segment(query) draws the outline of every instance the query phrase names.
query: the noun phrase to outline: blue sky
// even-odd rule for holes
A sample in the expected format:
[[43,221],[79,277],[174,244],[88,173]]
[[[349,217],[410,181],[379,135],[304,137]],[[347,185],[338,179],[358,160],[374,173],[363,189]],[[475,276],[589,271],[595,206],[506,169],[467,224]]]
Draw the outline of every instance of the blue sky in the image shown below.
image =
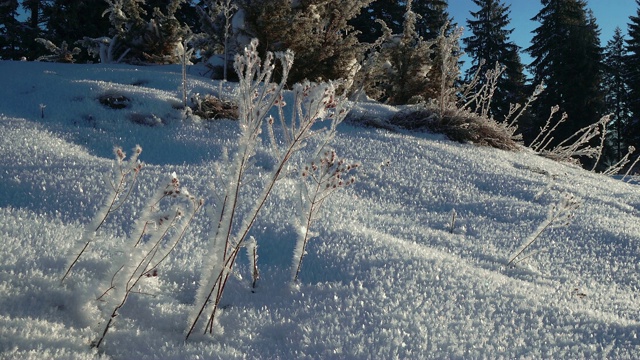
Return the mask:
[[[604,46],[612,36],[616,27],[619,26],[623,31],[626,34],[629,17],[636,14],[637,10],[637,5],[635,0],[590,0],[588,5],[593,11],[601,30],[601,41]],[[502,0],[506,4],[511,4],[511,26],[514,30],[512,35],[512,39],[515,43],[523,48],[528,48],[532,36],[532,32],[540,23],[529,20],[537,14],[541,7],[540,1],[534,0]],[[475,11],[479,8],[470,0],[449,0],[449,11],[459,25],[466,26],[466,19],[470,17],[470,11]],[[522,57],[524,64],[529,64],[530,58],[523,52]],[[468,36],[467,32],[462,36]]]

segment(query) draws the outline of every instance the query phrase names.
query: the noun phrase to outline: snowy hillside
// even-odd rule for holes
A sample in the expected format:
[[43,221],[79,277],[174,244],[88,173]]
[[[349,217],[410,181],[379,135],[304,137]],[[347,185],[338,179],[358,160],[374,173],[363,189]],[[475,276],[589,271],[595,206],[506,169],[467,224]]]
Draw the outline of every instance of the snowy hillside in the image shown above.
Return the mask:
[[[251,233],[257,240],[261,277],[253,293],[248,261],[243,251],[223,298],[215,334],[184,338],[211,225],[203,211],[173,254],[143,286],[144,293],[131,295],[98,351],[89,347],[100,328],[99,280],[110,270],[109,249],[125,240],[141,207],[160,181],[173,172],[190,192],[211,202],[209,184],[219,189],[214,170],[224,147],[231,146],[238,130],[236,121],[182,121],[179,66],[140,67],[125,65],[73,65],[0,61],[0,359],[208,359],[301,358],[334,359],[513,358],[603,358],[628,359],[640,357],[640,187],[544,159],[524,150],[515,153],[451,142],[440,135],[392,132],[342,123],[332,145],[341,157],[361,163],[355,184],[334,194],[326,203],[302,264],[299,287],[291,287],[289,281],[296,231],[294,223],[296,187],[291,179],[281,179]],[[111,172],[116,144],[129,153],[137,143],[144,149],[139,159],[145,164],[130,202],[112,217],[68,281],[60,285],[69,253],[105,198],[103,174]],[[580,204],[569,224],[545,229],[515,266],[506,265],[546,219],[551,208],[572,195]],[[189,93],[217,93],[220,84],[199,75],[202,70],[190,68]],[[268,151],[262,148],[257,151],[254,170],[257,176],[271,165]],[[126,96],[126,109],[112,109],[99,102],[98,98]],[[396,110],[381,105],[361,104],[371,116],[385,116]],[[232,95],[231,84],[224,84],[223,94]]]

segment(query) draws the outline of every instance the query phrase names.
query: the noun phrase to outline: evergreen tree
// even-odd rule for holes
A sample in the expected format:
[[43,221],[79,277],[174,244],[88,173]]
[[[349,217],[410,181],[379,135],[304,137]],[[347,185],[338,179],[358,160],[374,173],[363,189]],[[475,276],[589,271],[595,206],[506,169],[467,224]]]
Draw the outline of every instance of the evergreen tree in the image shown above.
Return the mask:
[[311,0],[301,1],[281,0],[242,0],[239,5],[245,16],[245,36],[259,38],[260,50],[279,51],[290,49],[294,51],[296,64],[289,73],[288,82],[294,83],[307,79],[313,81],[345,78],[352,75],[364,53],[364,46],[358,42],[357,32],[347,23],[353,18],[373,0]]
[[466,21],[472,35],[463,39],[465,51],[472,59],[472,64],[467,73],[467,80],[478,72],[481,77],[478,86],[482,86],[485,82],[483,75],[489,70],[494,68],[497,62],[506,67],[497,83],[497,87],[492,100],[490,113],[498,120],[503,119],[508,114],[511,104],[520,104],[525,98],[523,66],[520,59],[519,48],[516,44],[510,41],[509,37],[514,29],[507,29],[510,23],[509,14],[509,6],[505,6],[500,0],[472,0],[481,9],[470,12],[473,18]]
[[450,16],[447,11],[448,5],[447,0],[412,0],[412,9],[417,14],[416,25],[416,31],[419,36],[426,40],[432,40],[438,37],[443,27],[448,24],[446,33],[449,34],[454,25]]
[[[456,25],[451,21],[453,20],[447,12],[448,4],[447,0],[413,0],[411,6],[416,15],[415,33],[425,41],[434,41],[443,30],[445,35],[450,35]],[[425,99],[433,99],[438,98],[441,88],[443,68],[441,59],[450,57],[451,56],[458,57],[460,54],[443,54],[438,42],[435,42],[431,48],[430,58],[431,62],[430,68],[426,75],[427,80],[424,95]]]
[[[109,18],[101,16],[107,8],[107,3],[88,0],[53,0],[50,6],[43,9],[43,18],[46,24],[45,38],[58,45],[65,41],[70,46],[86,37],[99,37],[107,34],[109,30]],[[92,59],[86,51],[76,57],[79,62],[85,62]]]
[[629,88],[627,84],[628,77],[625,65],[625,60],[627,53],[624,37],[621,29],[617,27],[611,40],[609,40],[604,51],[604,60],[603,64],[604,70],[603,86],[605,91],[605,103],[607,112],[613,114],[612,145],[615,161],[619,160],[626,154],[627,139],[625,132],[625,128],[629,121],[629,111],[628,96]]
[[375,0],[361,11],[359,15],[348,23],[353,26],[355,30],[359,31],[358,38],[360,42],[373,43],[383,35],[383,30],[380,24],[376,23],[376,19],[384,21],[388,28],[395,34],[401,33],[403,25],[405,10],[405,5],[403,1],[395,0]]
[[21,24],[20,34],[21,42],[21,50],[22,56],[26,57],[29,60],[33,60],[47,53],[46,49],[37,44],[36,38],[44,37],[44,26],[42,12],[49,5],[49,1],[39,0],[22,0],[22,6],[28,16],[27,20]]
[[559,126],[554,133],[553,145],[571,136],[578,130],[599,120],[603,112],[604,102],[601,90],[601,73],[602,50],[599,44],[599,29],[591,12],[586,9],[586,2],[582,0],[542,0],[543,9],[531,20],[540,22],[540,26],[533,31],[534,35],[531,46],[527,50],[534,59],[530,66],[536,84],[543,82],[546,84],[546,89],[534,104],[535,115],[530,133],[525,133],[525,140],[530,140],[538,133],[548,117],[552,106],[559,104],[561,111],[568,113],[568,120]]
[[626,42],[628,54],[625,59],[625,67],[627,70],[627,82],[629,89],[629,94],[628,105],[631,113],[631,117],[626,132],[629,144],[634,146],[640,150],[640,0],[636,0],[638,7],[636,15],[629,18],[631,22],[628,25],[628,38]]
[[21,26],[20,22],[17,18],[19,5],[18,0],[8,0],[0,3],[0,59],[19,59],[21,55],[20,52],[20,30]]

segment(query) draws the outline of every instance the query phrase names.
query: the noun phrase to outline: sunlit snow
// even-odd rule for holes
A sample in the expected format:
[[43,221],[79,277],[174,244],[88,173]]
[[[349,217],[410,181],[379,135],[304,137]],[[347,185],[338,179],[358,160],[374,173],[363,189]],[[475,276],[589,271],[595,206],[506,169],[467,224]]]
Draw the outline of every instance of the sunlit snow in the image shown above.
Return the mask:
[[[290,285],[290,267],[299,226],[296,211],[297,182],[287,178],[280,180],[250,235],[256,239],[260,279],[252,292],[251,263],[243,250],[223,299],[215,333],[184,339],[212,225],[203,211],[166,264],[125,304],[98,351],[89,346],[97,335],[101,316],[95,300],[102,290],[98,281],[111,269],[109,250],[127,239],[146,201],[165,178],[174,172],[191,194],[207,199],[224,187],[215,170],[224,147],[233,149],[238,123],[229,120],[201,121],[183,118],[180,66],[80,65],[0,61],[0,359],[237,359],[312,358],[323,359],[526,358],[597,358],[630,359],[640,357],[640,187],[545,159],[525,150],[509,152],[452,142],[438,134],[394,132],[344,123],[332,145],[341,158],[361,163],[355,184],[335,193],[326,201],[319,220],[312,224],[313,235],[307,247],[297,286]],[[137,143],[143,148],[140,159],[145,165],[130,201],[110,219],[65,284],[60,284],[69,252],[81,238],[106,196],[103,178],[112,171],[114,145],[130,153]],[[581,203],[569,225],[546,229],[525,253],[526,259],[508,267],[507,263],[547,218],[549,208],[567,196],[573,196]],[[200,75],[204,70],[190,66],[189,93],[233,95],[233,83],[220,84]],[[383,105],[362,103],[354,111],[380,120],[397,110]],[[259,177],[271,164],[267,141],[257,151],[252,173]],[[105,94],[122,95],[129,99],[125,109],[106,108],[98,99]],[[152,127],[135,123],[140,119],[159,120],[160,125]]]

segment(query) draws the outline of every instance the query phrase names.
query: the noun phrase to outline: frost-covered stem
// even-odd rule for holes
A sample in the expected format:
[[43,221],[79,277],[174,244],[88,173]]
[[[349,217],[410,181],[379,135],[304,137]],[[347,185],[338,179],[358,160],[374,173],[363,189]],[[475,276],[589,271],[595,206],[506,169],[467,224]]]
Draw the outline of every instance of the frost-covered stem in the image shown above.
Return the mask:
[[587,144],[596,136],[600,134],[600,126],[603,132],[609,119],[609,115],[603,117],[595,123],[585,127],[579,130],[552,149],[549,153],[556,156],[560,159],[568,160],[573,156],[583,156],[592,157],[600,153],[603,149],[599,148],[593,148]]
[[[347,179],[349,172],[359,167],[359,164],[348,164],[343,160],[338,158],[334,150],[329,151],[325,151],[322,157],[317,160],[313,161],[303,169],[301,173],[300,196],[300,207],[299,209],[302,220],[299,224],[297,241],[294,250],[291,272],[292,282],[295,283],[298,278],[308,242],[313,235],[310,230],[312,223],[316,218],[325,200],[337,190],[347,186],[352,185],[355,181],[354,177]],[[312,184],[309,189],[308,182]]]
[[310,202],[308,211],[304,219],[305,222],[302,226],[302,231],[300,231],[294,250],[294,263],[292,269],[295,269],[292,273],[292,281],[294,284],[297,280],[300,272],[303,259],[306,249],[310,234],[310,229],[314,212],[317,211],[316,206],[320,207],[323,203],[317,199],[319,192],[320,182],[316,186],[313,197]]
[[[208,320],[205,332],[212,333],[216,313],[230,274],[238,254],[243,245],[245,239],[267,199],[284,168],[305,133],[301,132],[290,146],[285,154],[281,159],[279,165],[268,181],[253,209],[249,213],[249,220],[244,223],[230,252],[227,247],[231,244],[231,221],[227,229],[225,246],[224,265],[218,276],[214,285],[209,293],[201,311],[199,311],[199,317],[206,306],[212,295],[215,291],[216,296],[211,313]],[[198,319],[196,317],[187,335],[187,340],[193,330]],[[312,123],[310,123],[303,130],[307,130],[311,127]],[[232,208],[233,214],[237,210],[235,204]]]
[[537,85],[532,95],[528,98],[526,103],[521,107],[517,115],[511,119],[512,114],[518,109],[514,109],[514,112],[510,112],[505,119],[505,122],[508,122],[508,127],[511,127],[515,125],[517,121],[525,112],[531,105],[535,101],[536,101],[539,96],[545,89],[544,81],[541,84]]
[[187,54],[191,52],[187,50],[187,41],[185,40],[182,45],[181,62],[182,72],[181,70],[182,80],[182,90],[183,106],[186,110],[187,104],[187,63],[188,59],[187,58]]
[[[548,137],[553,133],[557,126],[563,122],[567,119],[567,114],[563,113],[561,118],[555,125],[551,130],[548,130],[555,113],[559,111],[559,107],[560,106],[556,105],[551,108],[550,114],[545,124],[536,137],[530,144],[530,148],[535,151],[540,151],[544,149],[543,145],[547,140]],[[538,139],[542,136],[541,140]],[[548,141],[550,141],[554,138],[552,138]]]
[[223,15],[225,19],[224,32],[224,55],[223,76],[224,80],[227,80],[228,58],[229,50],[228,46],[229,40],[229,34],[231,27],[231,20],[233,16],[235,10],[237,10],[237,6],[231,2],[233,0],[226,0],[222,1],[218,1],[218,7],[221,8]]
[[[94,343],[94,347],[99,347],[110,328],[119,311],[125,304],[130,295],[136,288],[142,279],[149,277],[152,271],[165,261],[186,233],[195,216],[202,206],[203,202],[190,195],[186,190],[180,191],[177,185],[171,197],[181,197],[187,200],[191,208],[190,215],[185,218],[183,209],[179,206],[172,212],[172,216],[165,214],[154,215],[159,226],[159,230],[146,245],[137,243],[128,251],[131,255],[124,260],[124,264],[118,268],[111,280],[111,285],[97,300],[104,298],[110,291],[114,290],[115,304],[110,314],[109,319],[99,339]],[[177,179],[174,175],[172,184],[178,184]],[[161,246],[168,237],[168,245]],[[143,216],[149,216],[148,212],[144,211]],[[175,232],[170,236],[172,228]],[[163,190],[166,195],[168,190]],[[183,221],[178,222],[179,218]]]
[[602,127],[602,129],[600,135],[600,143],[598,148],[599,150],[598,155],[591,170],[591,171],[595,171],[596,167],[598,164],[601,158],[603,151],[606,137],[607,133],[607,128],[608,118],[607,121],[601,121]]
[[571,195],[565,195],[564,199],[550,207],[546,218],[527,239],[525,244],[511,259],[508,263],[507,266],[511,265],[521,254],[535,242],[546,229],[553,227],[565,226],[568,225],[574,216],[574,211],[579,207],[580,203],[576,198]]
[[[121,300],[118,301],[109,315],[107,323],[98,340],[92,344],[94,348],[99,348],[110,328],[114,320],[117,316],[119,310],[123,307],[132,291],[144,275],[147,268],[153,257],[149,257],[150,253],[147,253],[137,265],[124,284],[124,292]],[[110,290],[108,290],[100,297],[103,297]],[[156,248],[157,242],[152,249],[152,251]],[[111,289],[116,289],[117,285],[110,288]],[[142,267],[143,271],[139,272]],[[164,235],[159,238],[162,239]],[[118,275],[116,274],[114,278]],[[168,229],[168,225],[166,231]]]
[[513,256],[506,266],[508,266],[518,257],[541,235],[543,231],[550,227],[555,219],[554,217],[549,217],[542,223],[538,227],[528,238],[527,243],[519,250],[517,254]]
[[457,213],[454,208],[451,213],[452,213],[452,215],[450,227],[449,232],[452,233],[453,233],[455,229],[455,225],[457,216]]
[[252,281],[252,289],[255,289],[257,285],[257,281],[259,280],[259,273],[257,263],[258,256],[257,253],[257,243],[256,239],[252,236],[250,236],[246,243],[246,249],[250,267],[251,271]]
[[[475,105],[475,112],[484,117],[488,117],[492,100],[499,80],[506,68],[497,62],[493,70],[487,70],[484,75],[485,81],[483,85],[472,95],[468,99],[461,109],[467,109],[473,102]],[[473,84],[477,84],[478,80],[474,78],[471,83]],[[477,77],[481,67],[480,65],[474,77]],[[464,95],[469,96],[470,91]]]
[[[626,165],[629,161],[630,156],[632,155],[635,150],[635,147],[629,145],[627,154],[621,159],[616,163],[612,165],[607,169],[603,172],[604,175],[611,176],[616,174],[622,170]],[[623,179],[624,181],[624,176]]]
[[[114,149],[118,171],[115,171],[116,177],[116,181],[106,180],[111,186],[108,186],[111,190],[104,204],[96,214],[91,222],[87,224],[83,233],[83,237],[80,241],[82,245],[78,252],[67,265],[66,270],[60,281],[62,284],[88,247],[95,239],[97,232],[105,222],[109,215],[118,209],[128,198],[133,188],[143,164],[138,162],[138,158],[143,149],[139,146],[134,147],[134,153],[128,162],[124,162],[126,154],[119,148]],[[126,192],[124,198],[117,204],[119,197]],[[127,182],[129,175],[133,175],[131,181]],[[76,253],[72,249],[71,254]]]
[[640,156],[638,156],[634,161],[625,174],[622,179],[622,181],[624,181],[626,177],[630,174],[632,170],[635,166],[640,160]]

